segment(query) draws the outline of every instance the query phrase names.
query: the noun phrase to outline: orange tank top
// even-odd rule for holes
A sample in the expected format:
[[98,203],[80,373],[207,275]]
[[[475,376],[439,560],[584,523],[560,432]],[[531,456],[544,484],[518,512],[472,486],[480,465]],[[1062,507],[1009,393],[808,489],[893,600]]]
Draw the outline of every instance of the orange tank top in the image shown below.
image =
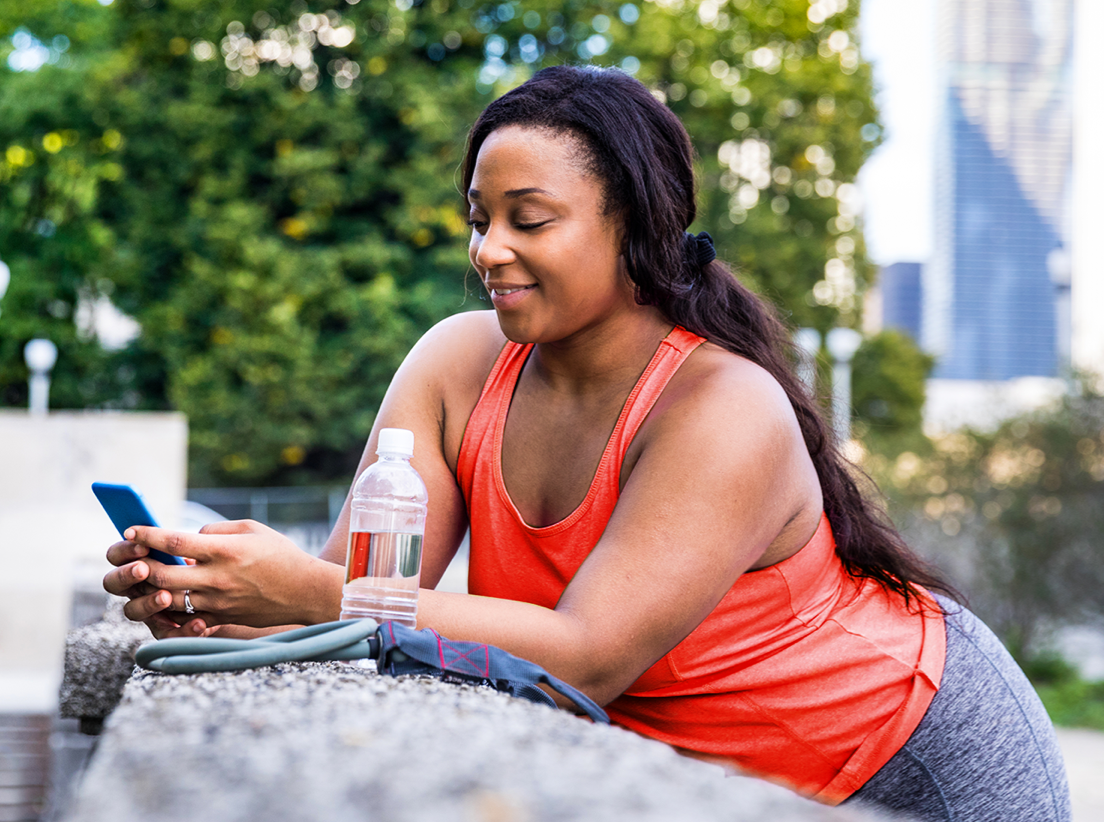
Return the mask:
[[[939,685],[945,656],[945,633],[941,617],[909,612],[901,599],[874,582],[850,576],[841,565],[826,516],[811,539],[798,553],[774,566],[743,574],[705,621],[605,708],[615,723],[678,747],[725,758],[742,770],[777,781],[824,802],[835,805],[859,788],[902,746],[919,723]],[[620,466],[630,442],[673,374],[703,339],[677,326],[660,346],[625,403],[584,501],[566,519],[544,528],[526,525],[506,491],[501,468],[502,439],[513,391],[532,346],[507,343],[492,370],[466,428],[456,474],[468,507],[471,527],[470,593],[555,607],[568,583],[599,539],[618,500]]]

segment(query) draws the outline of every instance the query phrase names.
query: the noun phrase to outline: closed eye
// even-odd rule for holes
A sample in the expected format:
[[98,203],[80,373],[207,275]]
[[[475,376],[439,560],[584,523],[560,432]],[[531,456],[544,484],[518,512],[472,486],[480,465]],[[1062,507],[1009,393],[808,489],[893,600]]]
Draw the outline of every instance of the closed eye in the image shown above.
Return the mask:
[[[550,219],[531,223],[515,223],[514,226],[516,229],[525,231],[537,229],[552,221]],[[471,218],[466,221],[469,226],[482,234],[488,224],[487,221]]]

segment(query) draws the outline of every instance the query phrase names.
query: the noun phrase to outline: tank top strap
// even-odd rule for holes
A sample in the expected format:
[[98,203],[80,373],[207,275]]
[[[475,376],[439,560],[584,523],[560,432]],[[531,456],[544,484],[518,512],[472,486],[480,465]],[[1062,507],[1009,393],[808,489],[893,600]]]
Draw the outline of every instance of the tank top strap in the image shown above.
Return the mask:
[[671,379],[683,363],[696,348],[707,340],[677,325],[663,341],[627,399],[611,438],[619,466],[637,432]]
[[519,376],[532,348],[532,344],[519,344],[508,340],[499,355],[484,385],[479,398],[465,428],[457,463],[457,480],[465,496],[470,498],[471,485],[477,461],[482,445],[494,443],[496,427],[500,421],[504,422]]

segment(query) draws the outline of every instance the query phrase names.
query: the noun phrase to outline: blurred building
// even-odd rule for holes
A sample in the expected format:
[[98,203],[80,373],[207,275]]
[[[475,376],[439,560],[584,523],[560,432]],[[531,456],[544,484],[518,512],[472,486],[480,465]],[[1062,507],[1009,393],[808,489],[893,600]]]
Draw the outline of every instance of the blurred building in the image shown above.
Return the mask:
[[1073,0],[938,0],[937,38],[940,117],[937,133],[933,257],[922,273],[921,345],[938,359],[926,392],[925,423],[930,432],[963,426],[988,427],[1009,416],[1048,403],[1063,392],[1062,376],[1070,364],[1073,122]]
[[922,267],[920,263],[908,262],[899,262],[880,268],[878,285],[881,302],[881,327],[900,331],[908,335],[915,341],[919,342],[921,338],[922,314]]
[[924,303],[921,344],[938,358],[934,376],[937,380],[1004,381],[1026,377],[1055,377],[1062,373],[1069,353],[1070,209],[1072,142],[1072,0],[940,0],[938,29],[942,111],[937,144],[934,257],[923,273]]

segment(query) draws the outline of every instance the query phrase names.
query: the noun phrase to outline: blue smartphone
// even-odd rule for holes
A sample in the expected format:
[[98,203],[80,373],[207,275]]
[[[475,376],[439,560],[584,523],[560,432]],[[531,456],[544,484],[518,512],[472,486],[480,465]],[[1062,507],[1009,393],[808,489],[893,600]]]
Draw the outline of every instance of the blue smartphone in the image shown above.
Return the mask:
[[[121,536],[131,525],[141,525],[159,527],[140,494],[130,486],[104,483],[92,483],[92,490],[109,516]],[[151,548],[148,556],[167,565],[186,565],[185,559]]]

